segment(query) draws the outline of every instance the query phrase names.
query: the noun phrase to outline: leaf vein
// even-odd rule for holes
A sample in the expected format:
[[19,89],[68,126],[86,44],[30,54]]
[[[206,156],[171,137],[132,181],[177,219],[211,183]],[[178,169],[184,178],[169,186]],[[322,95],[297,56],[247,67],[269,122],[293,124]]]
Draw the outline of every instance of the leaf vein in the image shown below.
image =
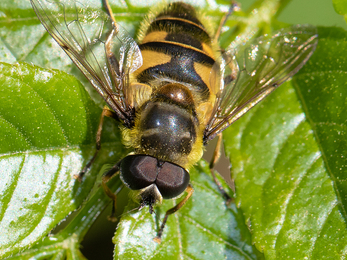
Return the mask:
[[[16,131],[19,135],[23,137],[23,138],[27,143],[28,145],[32,147],[33,145],[29,138],[17,127],[10,122],[10,121],[6,119],[1,115],[0,116],[0,120],[2,120],[10,125],[8,126],[11,127],[16,130]],[[4,154],[0,155],[0,159],[1,157],[1,156]]]
[[[65,134],[64,130],[59,120],[51,106],[49,102],[35,89],[22,80],[21,80],[18,78],[23,84],[25,84],[36,93],[39,98],[41,98],[41,99],[46,106],[49,111],[51,111],[51,113],[53,116],[57,124],[61,130],[61,132],[63,136],[66,143],[69,144],[68,139]],[[51,70],[50,70],[54,75],[55,72]],[[16,79],[15,77],[12,78]]]
[[[317,160],[321,157],[321,154],[319,153],[315,153],[314,156],[310,162],[310,164],[305,164],[310,167],[305,169],[305,171],[296,179],[292,188],[288,193],[287,197],[286,198],[283,203],[284,207],[283,209],[283,213],[281,219],[277,222],[279,223],[281,227],[279,228],[278,229],[277,235],[275,236],[274,245],[276,245],[277,239],[281,229],[282,229],[284,223],[287,218],[288,212],[287,210],[289,205],[290,205],[293,198],[296,190],[300,187],[300,184],[304,177],[307,176],[307,175],[309,171]],[[293,135],[295,134],[293,131]],[[279,154],[281,154],[280,151]]]
[[[23,240],[28,237],[36,230],[43,218],[46,214],[48,207],[49,206],[53,196],[55,190],[57,186],[57,182],[59,174],[56,174],[55,173],[53,182],[51,183],[49,191],[46,193],[45,197],[42,201],[42,202],[46,202],[45,205],[39,204],[42,206],[40,207],[45,206],[45,209],[40,211],[41,214],[34,215],[37,216],[36,221],[39,224],[35,225],[31,225],[31,229],[26,230],[27,235],[20,240]],[[60,157],[60,161],[59,166],[56,172],[61,173],[61,168],[63,159],[64,158]],[[44,156],[44,160],[46,160],[46,155],[47,157],[46,153]]]
[[5,41],[3,37],[0,37],[0,39],[3,43],[3,44],[6,48],[6,49],[10,51],[10,53],[14,56],[16,60],[18,60],[18,56],[11,47],[12,46],[8,44],[7,41]]
[[243,255],[249,259],[251,259],[249,255],[248,255],[239,247],[232,244],[228,241],[223,238],[217,234],[213,232],[208,228],[205,227],[198,222],[191,218],[191,217],[180,214],[181,217],[192,224],[203,232],[211,235],[218,239],[231,248],[232,248],[238,251]]
[[316,238],[315,238],[313,243],[312,246],[312,251],[313,251],[322,231],[323,231],[324,227],[328,222],[327,221],[330,215],[333,211],[336,206],[339,206],[337,205],[339,204],[335,203],[333,204],[332,205],[332,206],[330,210],[326,215],[326,217],[321,226],[318,230],[318,233],[316,234]]
[[[0,210],[0,222],[1,222],[5,214],[8,207],[7,206],[10,202],[15,191],[17,186],[19,177],[22,170],[27,156],[25,154],[23,159],[24,160],[22,160],[19,168],[12,181],[12,185],[10,186],[9,193],[5,196],[6,192],[2,193],[2,197],[1,200],[4,201],[7,196],[8,198],[7,203],[3,205],[2,206]],[[4,210],[1,214],[2,209],[4,209]]]
[[294,84],[294,87],[299,98],[301,102],[303,110],[304,110],[307,120],[311,126],[315,138],[324,162],[324,164],[328,173],[334,184],[334,188],[336,195],[337,198],[341,206],[341,208],[343,212],[344,219],[346,220],[347,213],[347,209],[346,209],[342,199],[341,196],[340,192],[336,185],[337,181],[336,177],[331,169],[324,149],[322,145],[322,142],[319,137],[318,132],[316,128],[315,122],[313,120],[310,115],[309,110],[301,91],[297,84]]

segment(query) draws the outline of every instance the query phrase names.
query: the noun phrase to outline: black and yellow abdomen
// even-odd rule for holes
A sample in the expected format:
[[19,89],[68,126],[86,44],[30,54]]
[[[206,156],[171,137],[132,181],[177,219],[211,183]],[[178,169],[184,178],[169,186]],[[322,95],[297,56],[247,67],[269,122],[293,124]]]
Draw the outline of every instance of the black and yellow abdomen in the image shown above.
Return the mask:
[[159,87],[166,82],[179,82],[189,88],[193,93],[195,99],[199,99],[199,102],[208,100],[210,95],[209,82],[209,77],[211,69],[215,62],[211,38],[203,25],[197,17],[195,9],[192,6],[179,2],[168,4],[154,17],[145,22],[140,34],[139,41],[139,45],[143,58],[143,64],[141,68],[136,71],[136,81],[147,84],[155,88]]

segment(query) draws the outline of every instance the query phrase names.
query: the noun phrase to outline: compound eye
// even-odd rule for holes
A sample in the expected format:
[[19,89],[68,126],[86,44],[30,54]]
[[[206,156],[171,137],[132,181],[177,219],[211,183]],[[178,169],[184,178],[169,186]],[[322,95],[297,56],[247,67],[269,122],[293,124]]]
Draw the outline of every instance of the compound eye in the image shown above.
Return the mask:
[[164,199],[170,199],[175,197],[181,194],[187,187],[189,183],[190,179],[189,173],[181,167],[175,164],[169,162],[165,162],[159,170],[160,171],[157,177],[156,184],[161,194]]
[[120,174],[123,181],[130,189],[134,190],[138,190],[147,187],[155,182],[157,175],[158,167],[157,163],[157,159],[153,157],[145,155],[129,155],[122,160],[120,167]]

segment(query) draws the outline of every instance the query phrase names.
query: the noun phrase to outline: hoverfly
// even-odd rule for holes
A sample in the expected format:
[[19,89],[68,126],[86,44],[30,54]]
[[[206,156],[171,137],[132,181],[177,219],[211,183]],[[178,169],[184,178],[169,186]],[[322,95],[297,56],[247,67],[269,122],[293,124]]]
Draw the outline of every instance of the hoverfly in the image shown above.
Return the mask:
[[271,37],[262,37],[240,49],[234,50],[231,45],[223,51],[218,46],[221,23],[216,33],[208,26],[209,22],[192,6],[181,2],[172,2],[160,5],[152,9],[142,24],[136,41],[116,22],[106,0],[107,14],[102,11],[92,11],[75,1],[61,0],[30,0],[37,15],[46,29],[82,72],[107,103],[102,114],[97,135],[97,149],[94,156],[81,173],[79,177],[89,168],[99,149],[102,124],[104,116],[112,117],[120,121],[124,144],[130,147],[134,150],[103,175],[103,186],[107,194],[115,200],[115,196],[105,184],[110,178],[119,173],[124,184],[136,192],[141,207],[148,205],[152,214],[154,205],[165,199],[175,198],[186,190],[187,194],[175,207],[167,211],[156,238],[159,242],[168,216],[180,209],[193,194],[193,189],[190,183],[189,169],[202,157],[204,146],[280,85],[295,74],[305,63],[315,50],[318,41],[315,27],[308,26],[296,26],[278,31]]

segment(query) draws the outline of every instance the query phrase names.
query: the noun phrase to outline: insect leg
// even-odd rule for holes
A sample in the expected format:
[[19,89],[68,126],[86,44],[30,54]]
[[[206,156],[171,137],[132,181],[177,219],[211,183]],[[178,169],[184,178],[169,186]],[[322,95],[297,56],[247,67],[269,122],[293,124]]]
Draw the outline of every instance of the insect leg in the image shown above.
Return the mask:
[[103,2],[104,7],[106,10],[106,11],[110,17],[112,21],[113,21],[115,25],[117,24],[114,17],[112,10],[109,4],[109,2],[110,1],[106,0],[101,1]]
[[103,110],[101,115],[97,132],[96,137],[96,150],[92,158],[86,165],[79,174],[74,176],[74,178],[79,180],[80,181],[81,181],[83,176],[90,168],[92,164],[96,158],[98,153],[101,148],[101,137],[104,119],[105,116],[114,118],[114,119],[118,120],[118,119],[117,115],[106,106],[105,106]]
[[170,209],[166,211],[166,213],[159,230],[156,237],[153,240],[158,243],[161,243],[161,238],[168,216],[174,213],[180,209],[188,200],[192,195],[194,191],[194,190],[191,184],[190,183],[186,189],[187,195],[187,196],[177,204],[177,205]]
[[117,196],[113,193],[107,185],[106,183],[111,179],[117,175],[119,174],[120,162],[122,161],[120,161],[110,169],[110,170],[103,174],[102,181],[102,186],[107,196],[111,198],[113,202],[112,207],[111,215],[109,216],[109,220],[113,221],[114,223],[116,220],[115,214],[116,212],[116,200]]
[[110,32],[108,37],[107,38],[105,46],[106,55],[110,66],[111,68],[111,72],[114,79],[118,78],[115,76],[115,72],[119,72],[119,63],[117,59],[114,55],[112,50],[113,38],[114,36],[118,34],[119,30],[111,8],[109,4],[108,0],[103,0],[103,4],[105,9],[109,16],[112,21],[113,28]]
[[220,37],[222,28],[225,24],[230,15],[235,11],[239,9],[239,4],[235,1],[231,1],[231,5],[228,11],[229,12],[225,14],[221,20],[219,26],[215,35],[214,40],[216,42],[218,42],[219,38]]
[[221,184],[216,177],[214,167],[215,165],[218,161],[220,157],[221,153],[222,134],[221,133],[216,137],[218,138],[217,142],[212,158],[209,166],[213,179],[217,186],[220,192],[226,201],[227,206],[232,200],[232,199],[224,189]]

